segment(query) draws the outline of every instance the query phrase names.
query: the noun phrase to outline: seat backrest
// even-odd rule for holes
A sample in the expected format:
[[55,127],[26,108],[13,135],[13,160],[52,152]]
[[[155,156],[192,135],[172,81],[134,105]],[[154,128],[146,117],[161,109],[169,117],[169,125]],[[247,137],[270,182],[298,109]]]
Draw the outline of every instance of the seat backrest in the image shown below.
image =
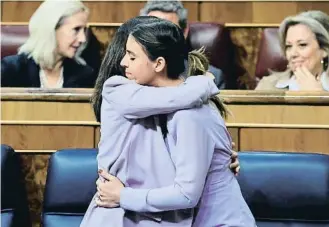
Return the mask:
[[28,27],[27,25],[0,25],[1,27],[1,58],[8,56],[17,54],[18,50],[19,47],[27,40],[29,36],[29,32]]
[[10,147],[6,145],[1,145],[1,227],[19,227],[24,226],[28,227],[32,225],[31,224],[29,213],[26,190],[25,191],[25,186],[23,183],[23,176],[21,171],[21,167],[17,153]]
[[42,226],[47,227],[53,227],[57,226],[66,227],[79,227],[83,217],[96,191],[96,181],[98,176],[97,171],[97,160],[96,162],[97,149],[67,149],[58,151],[51,156],[49,163],[45,190],[42,217]]
[[298,153],[266,152],[240,152],[239,155],[241,166],[241,173],[238,178],[242,193],[255,217],[256,218],[258,227],[306,227],[329,226],[329,155]]
[[236,86],[236,79],[234,63],[234,49],[229,30],[225,26],[224,24],[213,23],[203,22],[195,22],[189,24],[189,33],[187,39],[187,43],[189,50],[198,49],[204,46],[211,65],[212,65],[222,70],[225,76],[225,81],[228,88],[233,88],[233,86]]
[[287,66],[287,61],[284,56],[284,53],[282,52],[279,39],[278,28],[265,28],[262,33],[262,35],[259,48],[258,57],[256,65],[256,71],[255,73],[256,79],[260,79],[264,76],[270,75],[269,70],[278,71],[278,72],[286,70]]

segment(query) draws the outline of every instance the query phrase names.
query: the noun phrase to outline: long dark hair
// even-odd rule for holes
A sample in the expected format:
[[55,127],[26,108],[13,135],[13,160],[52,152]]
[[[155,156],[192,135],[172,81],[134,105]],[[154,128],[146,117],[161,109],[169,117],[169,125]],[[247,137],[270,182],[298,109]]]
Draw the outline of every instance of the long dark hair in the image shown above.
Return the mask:
[[124,69],[120,65],[120,63],[123,58],[125,54],[125,48],[128,37],[132,29],[137,25],[143,23],[151,23],[155,21],[155,17],[145,16],[140,16],[131,19],[124,23],[120,27],[117,31],[108,47],[101,65],[99,72],[98,77],[95,84],[94,91],[92,96],[91,101],[96,119],[100,123],[101,119],[100,113],[102,101],[102,94],[103,86],[106,80],[112,76],[117,75],[125,76]]

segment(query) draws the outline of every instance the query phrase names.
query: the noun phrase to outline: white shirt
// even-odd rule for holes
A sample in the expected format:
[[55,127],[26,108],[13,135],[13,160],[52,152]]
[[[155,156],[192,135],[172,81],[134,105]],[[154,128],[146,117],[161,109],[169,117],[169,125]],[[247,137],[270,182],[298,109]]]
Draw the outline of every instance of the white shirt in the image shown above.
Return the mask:
[[63,88],[64,79],[63,74],[63,66],[60,73],[60,76],[57,82],[54,86],[50,86],[48,82],[47,76],[45,74],[44,70],[40,68],[39,74],[40,78],[40,82],[41,88]]

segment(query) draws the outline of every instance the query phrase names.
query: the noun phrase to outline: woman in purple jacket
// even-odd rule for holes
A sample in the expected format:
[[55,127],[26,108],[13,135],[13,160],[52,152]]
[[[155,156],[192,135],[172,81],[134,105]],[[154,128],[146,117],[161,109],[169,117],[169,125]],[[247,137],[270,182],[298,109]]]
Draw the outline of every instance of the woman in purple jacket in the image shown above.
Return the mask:
[[[175,179],[175,164],[172,160],[172,155],[167,150],[163,139],[158,117],[146,118],[145,117],[159,113],[168,113],[180,109],[200,106],[202,99],[206,100],[218,91],[213,82],[205,77],[192,77],[179,87],[163,88],[155,88],[139,85],[134,81],[114,76],[107,80],[102,91],[103,99],[97,99],[100,89],[96,89],[96,94],[94,98],[95,110],[102,103],[101,113],[96,111],[96,115],[100,115],[101,125],[101,138],[98,159],[99,167],[108,170],[112,174],[117,176],[127,186],[138,189],[158,188],[173,184]],[[174,208],[167,212],[149,213],[145,211],[130,212],[121,208],[107,208],[97,207],[95,203],[97,195],[89,207],[81,226],[187,226],[191,226],[193,214],[193,209],[178,210]],[[102,67],[101,72],[107,75],[115,70],[115,66],[111,62],[119,52],[110,47],[104,60],[103,65],[111,67]],[[117,33],[124,32],[122,26]],[[121,74],[118,66],[116,74]],[[100,81],[97,85],[101,85],[105,82]],[[151,17],[144,20],[153,20]],[[178,73],[182,68],[177,68]],[[136,118],[145,118],[140,120]]]

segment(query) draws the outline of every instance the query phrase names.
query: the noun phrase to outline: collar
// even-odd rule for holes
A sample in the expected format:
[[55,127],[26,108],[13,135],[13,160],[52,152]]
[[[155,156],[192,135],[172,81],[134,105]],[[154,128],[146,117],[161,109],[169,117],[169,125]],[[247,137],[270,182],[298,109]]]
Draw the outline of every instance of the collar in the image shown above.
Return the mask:
[[292,75],[291,77],[290,73],[285,73],[287,74],[284,74],[280,77],[275,86],[275,87],[280,89],[287,88],[288,88],[292,81]]
[[323,72],[321,75],[320,79],[321,81],[322,86],[325,91],[329,91],[329,76],[327,72]]
[[[289,89],[290,86],[295,85],[295,77],[288,74],[284,75],[277,81],[275,87],[280,89],[287,88]],[[323,72],[320,77],[321,82],[322,86],[325,91],[329,91],[329,76],[327,72]]]

